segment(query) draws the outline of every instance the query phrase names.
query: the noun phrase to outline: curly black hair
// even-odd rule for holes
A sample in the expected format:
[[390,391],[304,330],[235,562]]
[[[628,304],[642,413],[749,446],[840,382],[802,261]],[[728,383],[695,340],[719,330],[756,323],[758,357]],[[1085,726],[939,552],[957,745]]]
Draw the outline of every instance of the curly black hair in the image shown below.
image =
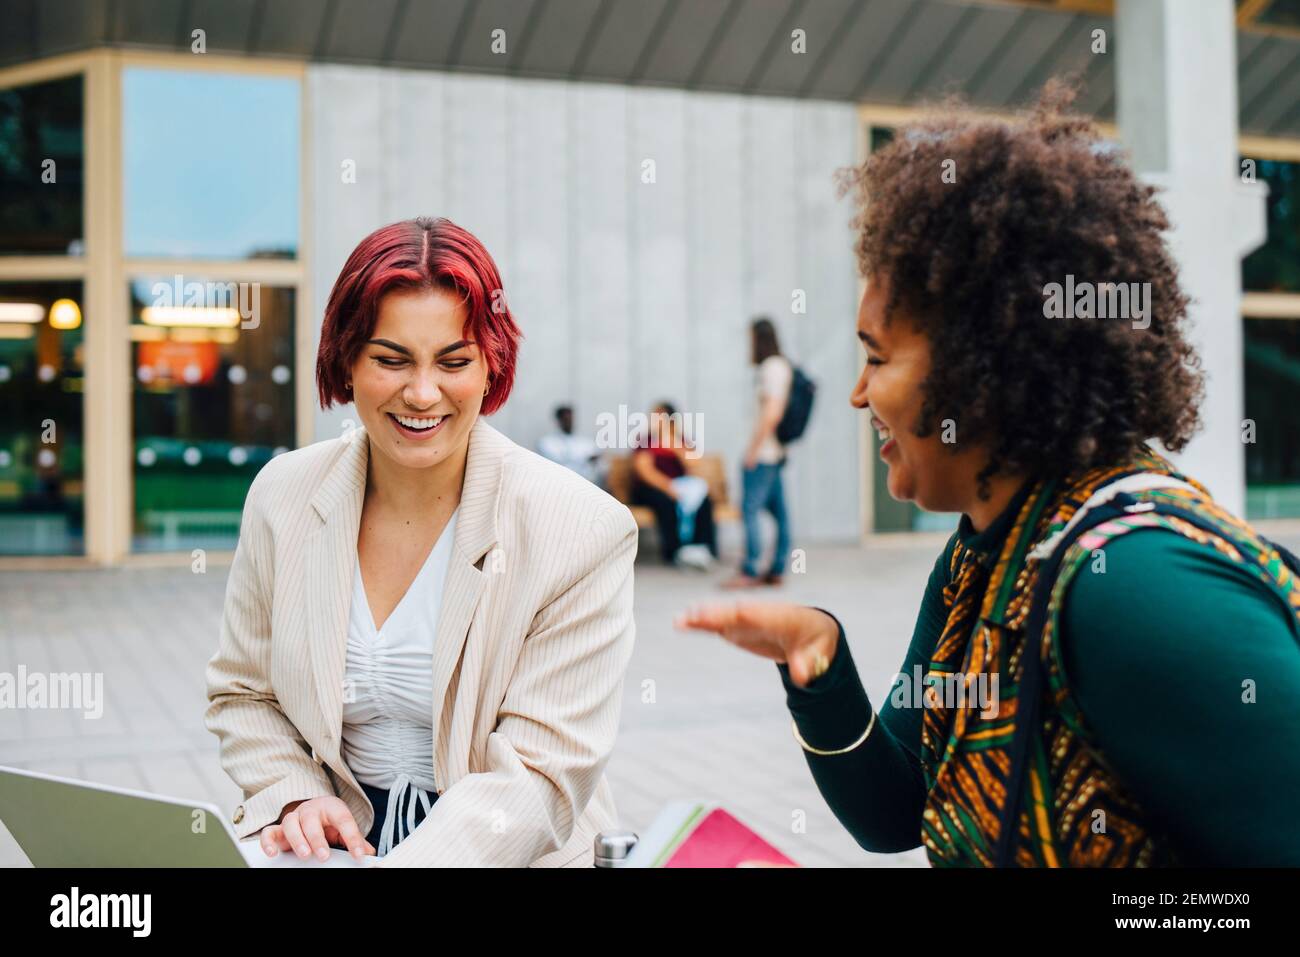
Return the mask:
[[[1089,120],[1068,111],[1075,92],[1072,84],[1052,81],[1034,107],[1009,121],[974,116],[946,107],[931,118],[898,129],[892,142],[872,154],[860,168],[842,171],[842,190],[853,189],[859,202],[856,251],[863,276],[888,278],[888,318],[901,305],[930,341],[932,354],[918,430],[923,437],[946,417],[955,421],[961,446],[977,443],[989,449],[989,460],[979,476],[982,491],[990,477],[1000,474],[1069,474],[1117,462],[1153,438],[1175,452],[1183,448],[1199,426],[1198,407],[1205,389],[1199,359],[1185,337],[1187,298],[1179,287],[1176,265],[1161,234],[1169,225],[1152,186],[1140,182],[1117,149],[1102,139]],[[1148,315],[1138,323],[1121,318],[1047,317],[1045,307],[1051,283],[1065,284],[1069,275],[1077,283],[1149,283]]]

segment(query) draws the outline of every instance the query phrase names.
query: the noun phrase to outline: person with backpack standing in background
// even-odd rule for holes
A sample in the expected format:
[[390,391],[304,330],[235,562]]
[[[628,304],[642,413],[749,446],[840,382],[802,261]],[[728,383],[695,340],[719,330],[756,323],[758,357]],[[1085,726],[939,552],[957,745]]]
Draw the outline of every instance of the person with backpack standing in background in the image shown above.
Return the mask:
[[[733,589],[780,584],[790,547],[790,532],[781,474],[786,458],[785,443],[798,437],[806,424],[811,402],[809,381],[797,372],[780,350],[775,327],[770,318],[760,317],[751,323],[751,357],[756,369],[758,413],[745,456],[742,478],[742,511],[746,538],[745,557],[740,573],[722,583],[724,588]],[[777,534],[772,560],[767,572],[760,574],[758,568],[762,547],[759,513],[767,510],[776,522]],[[792,410],[802,417],[798,423],[786,423]],[[794,402],[797,381],[800,402]]]

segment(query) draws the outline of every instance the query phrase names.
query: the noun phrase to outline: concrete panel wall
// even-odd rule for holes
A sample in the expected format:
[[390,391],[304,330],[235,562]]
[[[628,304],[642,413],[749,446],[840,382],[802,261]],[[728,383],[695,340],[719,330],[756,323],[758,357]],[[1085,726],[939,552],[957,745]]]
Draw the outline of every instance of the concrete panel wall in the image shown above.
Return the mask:
[[[643,410],[661,398],[700,418],[705,448],[725,455],[734,487],[753,414],[753,377],[748,361],[748,321],[762,312],[776,320],[785,349],[819,384],[814,424],[793,452],[788,475],[796,541],[854,540],[859,527],[858,432],[847,398],[860,361],[854,337],[856,282],[847,201],[836,198],[832,173],[853,160],[856,114],[850,105],[584,84],[324,65],[308,70],[315,208],[313,286],[318,315],[347,254],[367,232],[387,222],[416,215],[446,215],[477,234],[498,261],[511,305],[525,333],[516,392],[493,424],[530,448],[551,425],[551,408],[562,401],[575,405],[579,426],[594,434],[597,415]],[[352,409],[316,414],[316,437],[335,435]],[[356,162],[356,183],[341,181],[344,160]],[[791,311],[796,289],[806,297],[807,313]]]

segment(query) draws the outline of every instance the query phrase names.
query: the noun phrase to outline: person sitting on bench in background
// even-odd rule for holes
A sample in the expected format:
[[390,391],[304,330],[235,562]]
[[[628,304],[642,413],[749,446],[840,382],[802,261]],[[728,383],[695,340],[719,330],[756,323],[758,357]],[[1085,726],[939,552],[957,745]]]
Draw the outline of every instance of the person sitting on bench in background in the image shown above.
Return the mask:
[[703,479],[687,475],[686,454],[691,447],[678,428],[680,416],[670,403],[663,402],[653,407],[647,432],[639,438],[632,456],[633,483],[632,503],[649,507],[655,514],[661,552],[665,562],[702,570],[709,570],[718,556],[712,503]]

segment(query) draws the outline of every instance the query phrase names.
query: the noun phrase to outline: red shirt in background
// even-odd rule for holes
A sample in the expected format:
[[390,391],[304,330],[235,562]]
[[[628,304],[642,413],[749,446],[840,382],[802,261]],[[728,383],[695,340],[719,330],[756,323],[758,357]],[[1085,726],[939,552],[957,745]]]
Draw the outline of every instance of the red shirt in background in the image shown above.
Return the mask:
[[635,446],[636,450],[647,451],[652,455],[654,467],[669,478],[677,478],[686,474],[686,469],[674,448],[661,446],[657,439],[644,435],[638,438]]

